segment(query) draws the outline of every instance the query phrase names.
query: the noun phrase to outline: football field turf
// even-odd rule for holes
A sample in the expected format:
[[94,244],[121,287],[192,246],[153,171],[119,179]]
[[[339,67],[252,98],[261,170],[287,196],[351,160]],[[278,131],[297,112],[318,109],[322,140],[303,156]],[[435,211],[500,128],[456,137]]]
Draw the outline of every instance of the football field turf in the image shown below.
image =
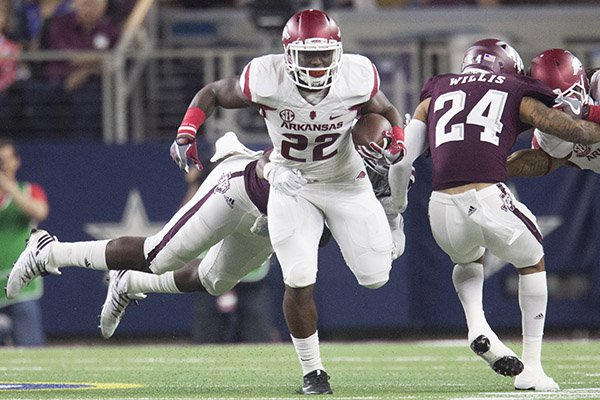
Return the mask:
[[[38,349],[0,349],[0,399],[252,399],[307,398],[295,393],[301,382],[301,372],[291,343],[259,345],[157,345],[153,344],[115,345],[110,342],[99,342],[93,345],[55,346]],[[366,400],[391,399],[600,399],[600,341],[568,341],[546,340],[543,356],[546,372],[561,385],[561,392],[549,393],[513,390],[511,378],[498,376],[479,358],[469,351],[465,341],[383,342],[322,343],[322,356],[331,379],[334,395],[325,398]],[[509,343],[516,352],[520,354],[520,344]]]

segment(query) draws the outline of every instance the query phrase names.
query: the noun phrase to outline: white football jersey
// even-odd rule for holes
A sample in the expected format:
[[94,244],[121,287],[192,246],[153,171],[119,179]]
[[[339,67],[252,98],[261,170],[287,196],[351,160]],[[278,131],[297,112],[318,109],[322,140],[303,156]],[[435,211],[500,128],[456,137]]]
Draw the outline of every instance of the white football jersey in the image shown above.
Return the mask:
[[[589,145],[578,144],[565,141],[559,138],[535,129],[532,147],[541,149],[554,158],[565,158],[582,169],[587,170],[591,170],[596,173],[600,173],[600,143]],[[600,101],[594,101],[600,93],[600,71],[597,71],[592,78],[590,89],[590,104],[600,104]]]
[[270,138],[274,147],[271,157],[272,163],[278,163],[300,170],[306,179],[316,182],[340,182],[354,179],[358,170],[362,168],[362,160],[354,148],[350,132],[352,122],[357,115],[361,105],[373,97],[379,91],[379,77],[375,67],[368,58],[358,55],[344,54],[339,76],[331,86],[327,95],[316,105],[309,103],[300,93],[298,88],[287,76],[283,55],[268,55],[256,58],[246,65],[240,77],[240,85],[248,99],[262,106],[261,113],[265,120]]

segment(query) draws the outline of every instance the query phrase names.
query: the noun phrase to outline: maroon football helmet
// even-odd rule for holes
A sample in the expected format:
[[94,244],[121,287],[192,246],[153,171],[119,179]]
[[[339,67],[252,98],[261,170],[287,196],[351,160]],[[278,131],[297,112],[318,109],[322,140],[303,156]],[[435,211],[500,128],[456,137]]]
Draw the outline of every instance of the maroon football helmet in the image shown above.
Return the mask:
[[[342,53],[342,46],[340,30],[337,24],[324,11],[309,9],[295,13],[288,21],[283,30],[282,39],[285,55],[285,64],[289,72],[288,76],[297,85],[304,88],[314,90],[322,89],[330,86],[339,75]],[[302,61],[306,58],[310,58],[306,52],[314,52],[319,54],[322,59],[328,61],[317,67]]]
[[504,41],[496,39],[483,39],[472,44],[465,53],[461,70],[463,72],[470,72],[465,70],[483,71],[499,74],[523,74],[524,67],[523,62],[518,52]]
[[588,102],[589,82],[585,70],[580,60],[567,50],[555,48],[544,51],[537,55],[531,62],[529,69],[528,74],[534,78],[545,82],[555,93],[560,94],[566,97],[572,97],[583,103]]

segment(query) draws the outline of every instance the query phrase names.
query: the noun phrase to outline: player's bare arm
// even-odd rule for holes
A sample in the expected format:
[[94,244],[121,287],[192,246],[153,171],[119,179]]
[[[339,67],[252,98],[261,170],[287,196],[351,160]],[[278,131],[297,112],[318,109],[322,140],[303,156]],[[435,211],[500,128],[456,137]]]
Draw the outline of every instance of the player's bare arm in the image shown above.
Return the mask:
[[235,77],[227,78],[212,82],[208,84],[198,91],[190,103],[189,107],[197,107],[203,110],[207,117],[211,115],[217,105],[227,109],[231,109],[244,108],[250,106],[251,104],[244,95],[239,83],[239,77]]
[[574,119],[562,111],[548,107],[538,100],[528,97],[523,97],[520,107],[520,117],[522,121],[539,129],[544,132],[558,137],[566,141],[583,144],[592,144],[600,141],[600,125],[589,121]]
[[416,119],[426,123],[427,121],[428,110],[431,99],[432,98],[427,98],[421,102],[416,108],[412,117],[414,119]]
[[211,115],[216,107],[219,106],[228,109],[245,108],[253,105],[244,95],[238,81],[239,77],[231,77],[212,82],[208,84],[198,91],[191,102],[178,129],[176,138],[170,148],[170,153],[172,158],[185,173],[189,172],[190,165],[201,171],[203,167],[198,156],[198,151],[195,143],[196,133],[207,117]]
[[521,149],[509,155],[507,159],[507,171],[509,177],[526,176],[543,176],[556,169],[562,166],[575,166],[566,159],[562,159],[554,158],[542,150],[540,149]]
[[389,121],[392,126],[402,126],[402,118],[399,112],[393,104],[388,99],[383,92],[379,91],[376,95],[372,97],[369,101],[364,104],[361,110],[361,114],[374,113],[379,114],[385,117]]

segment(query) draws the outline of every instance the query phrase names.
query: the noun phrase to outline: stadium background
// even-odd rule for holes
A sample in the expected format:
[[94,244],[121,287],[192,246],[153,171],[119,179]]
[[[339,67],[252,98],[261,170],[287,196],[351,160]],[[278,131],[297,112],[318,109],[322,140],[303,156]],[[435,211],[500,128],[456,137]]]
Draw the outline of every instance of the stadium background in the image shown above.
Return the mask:
[[[50,218],[41,225],[64,241],[110,237],[123,234],[147,234],[153,232],[175,212],[185,191],[184,178],[168,156],[168,149],[187,104],[203,83],[234,74],[252,57],[269,52],[280,52],[278,20],[289,11],[276,9],[172,9],[150,0],[139,0],[118,46],[112,51],[87,55],[106,61],[103,76],[103,137],[99,140],[77,140],[61,132],[62,126],[52,124],[47,115],[58,113],[60,105],[51,99],[42,105],[48,114],[26,116],[40,119],[45,131],[23,128],[22,120],[3,128],[18,140],[25,163],[19,177],[41,183],[47,190],[51,207]],[[502,37],[511,41],[527,63],[537,52],[553,47],[564,47],[575,53],[587,67],[600,66],[600,6],[570,4],[566,6],[501,6],[489,9],[457,6],[428,9],[329,10],[342,29],[345,52],[366,54],[378,64],[382,88],[402,112],[410,112],[415,105],[421,84],[431,75],[456,69],[465,46],[480,37]],[[317,294],[321,338],[400,337],[409,334],[446,335],[464,331],[464,316],[451,284],[451,263],[433,241],[426,218],[430,171],[427,159],[417,162],[417,183],[410,193],[410,206],[405,215],[407,240],[406,253],[395,262],[389,284],[374,292],[359,287],[342,261],[336,243],[331,243],[321,252]],[[511,180],[511,189],[536,215],[544,233],[550,296],[546,332],[570,335],[594,335],[600,330],[599,213],[596,206],[600,193],[600,180],[592,172],[558,171],[544,178]],[[97,318],[106,292],[102,273],[72,268],[63,270],[63,276],[46,278],[43,305],[45,327],[50,338],[98,337]],[[191,295],[152,295],[135,307],[130,307],[117,332],[117,337],[187,337],[191,329]],[[489,322],[500,331],[518,332],[520,324],[516,291],[516,275],[512,268],[491,257],[484,299]],[[249,111],[220,111],[205,124],[200,149],[208,159],[214,139],[229,129],[237,132],[243,141],[256,149],[265,147],[267,138],[260,118]],[[281,313],[282,283],[277,265],[268,276],[274,295],[272,305],[282,337],[288,337]],[[23,53],[23,59],[33,63],[74,55],[39,51]],[[33,89],[24,84],[22,97],[35,96]],[[518,142],[519,148],[529,145],[527,133]],[[291,2],[296,7],[315,2]]]

